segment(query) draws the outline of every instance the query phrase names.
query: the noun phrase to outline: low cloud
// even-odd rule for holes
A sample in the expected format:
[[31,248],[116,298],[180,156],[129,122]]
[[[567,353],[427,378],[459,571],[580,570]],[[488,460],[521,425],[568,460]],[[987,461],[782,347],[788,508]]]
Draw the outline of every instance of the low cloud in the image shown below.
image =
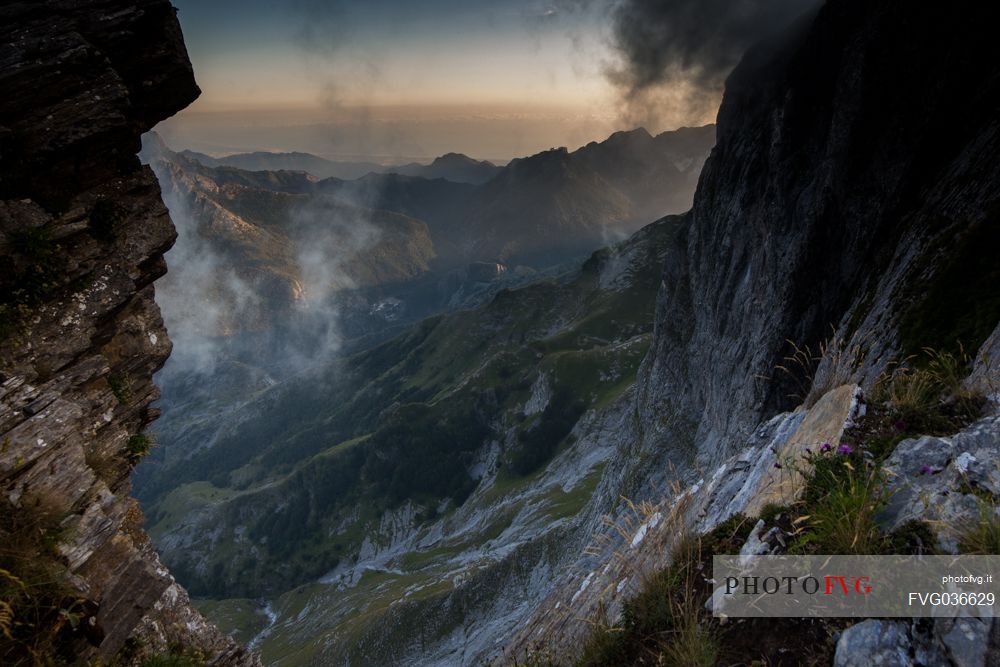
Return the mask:
[[[289,211],[279,230],[288,242],[288,262],[279,269],[257,265],[252,252],[232,248],[232,238],[253,238],[254,230],[241,221],[213,218],[213,211],[172,179],[167,162],[154,161],[152,165],[160,180],[163,197],[179,235],[176,243],[166,256],[169,272],[157,285],[157,300],[175,348],[163,373],[212,375],[221,361],[244,361],[278,378],[313,371],[328,370],[335,361],[344,337],[340,326],[345,296],[355,287],[350,265],[376,245],[381,237],[366,208],[346,206],[324,196],[311,197]],[[222,229],[227,222],[236,229]]]

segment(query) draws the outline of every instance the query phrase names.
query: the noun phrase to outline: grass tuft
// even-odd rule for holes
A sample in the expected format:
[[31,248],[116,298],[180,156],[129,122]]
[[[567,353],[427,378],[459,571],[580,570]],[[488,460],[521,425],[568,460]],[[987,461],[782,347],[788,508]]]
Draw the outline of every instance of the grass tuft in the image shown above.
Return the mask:
[[683,535],[671,550],[670,566],[647,576],[639,592],[624,604],[621,622],[615,626],[600,621],[585,642],[576,667],[623,667],[641,664],[681,665],[695,667],[715,664],[721,652],[721,639],[704,605],[713,588],[708,579],[713,554],[736,553],[752,528],[752,522],[742,515],[735,515],[706,536]]
[[109,374],[106,379],[109,386],[113,394],[120,405],[126,405],[132,396],[132,382],[130,376],[118,374]]
[[924,347],[922,355],[909,358],[877,379],[871,396],[875,402],[884,404],[895,413],[902,430],[934,435],[947,435],[972,422],[982,414],[986,401],[981,394],[965,386],[964,381],[971,369],[972,361],[962,348],[957,354]]
[[200,667],[205,664],[204,661],[196,660],[188,656],[174,653],[152,655],[141,663],[141,667]]
[[145,433],[140,433],[131,436],[127,443],[127,458],[130,463],[134,465],[147,456],[156,443],[154,438],[150,435]]
[[67,664],[73,657],[72,645],[93,628],[87,621],[96,613],[97,606],[84,599],[68,585],[67,572],[56,548],[61,538],[60,516],[42,503],[22,500],[23,506],[17,509],[7,507],[0,514],[0,664],[21,665]]
[[802,532],[791,551],[799,553],[843,554],[884,554],[887,545],[886,537],[875,518],[887,503],[888,497],[882,473],[859,452],[831,454],[809,455],[812,471],[808,473],[799,511],[802,525]]
[[829,338],[820,343],[817,353],[809,345],[797,345],[792,339],[786,341],[792,351],[775,368],[792,388],[789,398],[800,400],[806,407],[811,407],[827,392],[837,387],[853,381],[857,368],[863,364],[868,352],[867,344],[864,339],[852,345],[848,345],[848,341],[833,330]]
[[978,521],[968,524],[959,536],[958,545],[960,553],[969,554],[991,555],[1000,554],[1000,517],[997,513],[997,505],[980,501]]

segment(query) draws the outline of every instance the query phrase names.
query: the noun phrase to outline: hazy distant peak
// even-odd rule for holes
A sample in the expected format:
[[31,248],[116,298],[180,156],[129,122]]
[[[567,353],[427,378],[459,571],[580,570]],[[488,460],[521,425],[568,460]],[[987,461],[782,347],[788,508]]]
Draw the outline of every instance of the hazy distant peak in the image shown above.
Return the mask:
[[702,136],[706,134],[714,134],[716,130],[716,126],[713,122],[702,126],[683,126],[675,129],[662,132],[654,137],[657,138],[667,135],[676,136],[694,136],[692,135]]
[[605,141],[599,143],[610,143],[608,144],[630,141],[635,141],[650,140],[654,137],[643,127],[638,127],[631,130],[623,130],[612,133]]
[[482,184],[494,177],[502,169],[490,162],[476,160],[464,154],[455,152],[450,152],[436,158],[428,165],[413,163],[392,167],[387,170],[393,173],[430,179],[441,178],[455,182],[475,184]]
[[454,152],[449,152],[435,158],[430,165],[450,163],[479,164],[495,166],[492,162],[476,160],[462,153]]

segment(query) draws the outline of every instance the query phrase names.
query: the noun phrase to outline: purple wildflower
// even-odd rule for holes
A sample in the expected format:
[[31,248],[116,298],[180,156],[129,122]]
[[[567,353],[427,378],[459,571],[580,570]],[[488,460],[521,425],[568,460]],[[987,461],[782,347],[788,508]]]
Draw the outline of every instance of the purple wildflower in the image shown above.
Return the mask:
[[781,463],[779,462],[775,462],[773,466],[777,469],[782,469],[783,467]]
[[932,475],[936,474],[941,471],[928,465],[924,465],[920,468],[919,475]]
[[840,445],[837,449],[837,453],[841,454],[845,454],[845,455],[853,453],[853,449],[850,445],[845,443]]
[[822,444],[819,451],[822,453],[830,452],[833,448],[831,444],[827,442]]

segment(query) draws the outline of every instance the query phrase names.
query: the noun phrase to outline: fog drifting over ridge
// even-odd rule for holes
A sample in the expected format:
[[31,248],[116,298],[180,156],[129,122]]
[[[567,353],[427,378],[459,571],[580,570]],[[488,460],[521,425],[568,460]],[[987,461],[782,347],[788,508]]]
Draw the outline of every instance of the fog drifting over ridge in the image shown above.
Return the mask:
[[[238,29],[251,36],[260,26],[223,24],[207,38],[213,12],[180,2],[196,70],[205,73],[206,100],[157,127],[170,146],[217,155],[251,151],[303,151],[334,160],[364,160],[386,164],[429,160],[451,151],[499,163],[559,146],[576,148],[620,128],[643,125],[652,131],[706,123],[714,118],[725,78],[748,47],[815,5],[815,0],[561,0],[548,3],[494,3],[471,10],[433,1],[420,9],[387,1],[383,15],[336,0],[300,0],[267,15],[277,27],[251,49],[225,31]],[[170,206],[182,235],[172,257],[198,285],[212,283],[215,294],[193,318],[182,316],[206,296],[164,291],[165,310],[179,339],[194,338],[198,329],[225,330],[217,305],[224,302],[232,317],[252,321],[260,307],[260,287],[225,269],[226,263],[199,248],[183,201]],[[340,254],[362,252],[371,226],[360,220],[339,226],[334,215],[327,228],[333,242],[312,238],[294,240],[298,273],[307,320],[323,323],[324,331],[306,335],[310,355],[336,351],[339,347],[332,284],[346,285],[337,275]],[[194,344],[183,346],[193,366],[210,366],[215,353]],[[270,110],[248,104],[217,108],[226,95],[266,99]],[[432,64],[461,55],[465,62],[438,74],[433,66],[411,69],[425,58]],[[311,104],[289,93],[296,85],[311,88]],[[262,67],[257,79],[241,79],[255,62]],[[384,103],[402,92],[411,96],[407,104]],[[560,106],[546,105],[546,101],[561,94],[568,96]],[[501,37],[515,47],[512,54],[497,46]],[[476,34],[489,35],[486,45],[474,45]],[[213,86],[227,77],[233,78],[218,92]],[[284,74],[291,82],[268,88]],[[457,36],[447,31],[457,26],[469,33]],[[493,86],[497,100],[482,102]],[[400,85],[409,71],[412,85]],[[302,356],[297,347],[284,356]],[[522,66],[535,60],[536,69]]]
[[782,31],[797,18],[817,6],[820,0],[620,0],[612,4],[611,16],[613,28],[612,42],[616,56],[604,73],[619,93],[619,117],[628,124],[677,126],[691,123],[689,119],[700,118],[711,123],[720,102],[725,80],[747,49],[768,36]]
[[[327,369],[341,349],[341,292],[357,286],[344,264],[371,249],[379,240],[380,230],[370,221],[368,208],[339,206],[324,198],[311,198],[292,207],[282,219],[288,248],[281,248],[288,262],[286,280],[278,282],[266,272],[255,269],[255,260],[244,256],[240,244],[263,232],[193,193],[184,193],[168,163],[154,158],[150,163],[160,182],[164,199],[179,236],[165,257],[171,271],[157,283],[157,300],[175,348],[162,373],[213,375],[219,362],[249,357],[272,375],[283,376]],[[280,248],[284,239],[274,239],[273,245]]]

